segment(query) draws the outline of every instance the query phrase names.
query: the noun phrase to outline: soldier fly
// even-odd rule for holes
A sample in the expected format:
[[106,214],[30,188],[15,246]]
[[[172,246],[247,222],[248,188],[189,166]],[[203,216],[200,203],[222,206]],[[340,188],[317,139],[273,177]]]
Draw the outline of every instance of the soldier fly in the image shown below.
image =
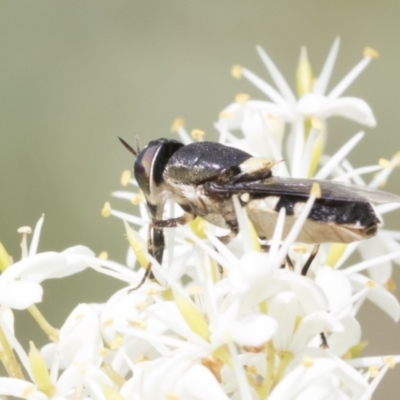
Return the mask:
[[[152,141],[142,150],[133,148],[120,138],[121,142],[136,158],[134,165],[134,174],[140,188],[144,194],[152,221],[149,228],[148,251],[161,264],[164,248],[164,228],[186,223],[198,216],[219,227],[229,229],[233,237],[239,230],[232,199],[232,195],[238,195],[242,206],[246,208],[247,213],[260,239],[267,239],[272,237],[279,211],[283,207],[287,210],[283,235],[286,236],[307,201],[313,183],[317,181],[321,189],[321,197],[316,199],[297,241],[303,243],[316,245],[312,255],[315,256],[319,244],[327,242],[349,243],[375,236],[380,221],[370,203],[400,202],[400,196],[366,187],[331,181],[277,177],[272,175],[272,167],[275,163],[266,159],[254,157],[242,150],[214,142],[196,142],[186,145],[176,140],[160,139]],[[185,211],[181,217],[166,220],[162,219],[164,205],[167,199],[173,199]],[[150,266],[143,280],[139,287],[150,273]],[[301,273],[306,273],[311,260]]]

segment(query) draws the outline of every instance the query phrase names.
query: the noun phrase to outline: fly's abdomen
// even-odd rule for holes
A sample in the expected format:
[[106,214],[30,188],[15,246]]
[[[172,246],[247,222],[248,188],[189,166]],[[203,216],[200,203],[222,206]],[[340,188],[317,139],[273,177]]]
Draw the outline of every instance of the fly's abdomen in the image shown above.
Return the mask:
[[[378,227],[379,221],[373,208],[369,202],[363,201],[344,201],[321,199],[317,199],[314,204],[299,236],[296,241],[306,243],[316,243],[333,242],[348,243],[364,239],[375,235]],[[247,203],[246,207],[250,218],[254,225],[257,232],[260,237],[271,238],[274,231],[279,210],[284,207],[286,211],[284,234],[286,236],[295,222],[297,218],[303,209],[305,202],[304,198],[293,196],[269,196],[262,198],[254,198]]]

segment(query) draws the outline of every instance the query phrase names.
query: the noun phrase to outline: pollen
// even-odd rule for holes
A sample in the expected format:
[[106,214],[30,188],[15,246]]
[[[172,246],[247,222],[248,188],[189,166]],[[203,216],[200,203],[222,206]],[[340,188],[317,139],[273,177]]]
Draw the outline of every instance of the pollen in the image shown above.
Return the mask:
[[369,374],[371,378],[375,378],[378,375],[379,371],[378,367],[375,365],[371,365],[368,369]]
[[293,251],[297,253],[303,254],[307,253],[308,249],[309,248],[305,245],[296,245],[294,246],[293,247]]
[[180,128],[184,127],[184,119],[180,117],[177,117],[173,122],[170,128],[171,133],[173,133],[177,131]]
[[387,356],[389,357],[385,357],[384,359],[385,365],[386,363],[389,367],[389,368],[393,369],[397,363],[395,357],[391,356]]
[[400,152],[397,152],[394,156],[394,158],[396,161],[397,166],[400,166]]
[[137,328],[144,330],[147,328],[147,325],[145,321],[140,320],[128,319],[127,321],[129,325],[134,327]]
[[17,232],[21,234],[30,234],[32,233],[32,229],[28,226],[25,226],[18,228]]
[[371,289],[376,287],[377,286],[376,282],[375,282],[372,280],[368,280],[367,284],[365,285],[369,288],[371,288]]
[[313,358],[309,356],[305,356],[304,358],[303,356],[302,363],[304,367],[312,367],[314,364],[314,360]]
[[393,167],[393,165],[391,161],[383,158],[379,159],[379,165],[383,168],[388,169],[392,169]]
[[109,350],[107,348],[101,347],[103,348],[98,349],[98,354],[103,357],[104,357],[109,354]]
[[193,286],[188,290],[189,294],[193,294],[193,295],[197,294],[201,294],[203,291],[201,287],[199,286]]
[[313,117],[311,120],[311,124],[314,129],[319,132],[321,132],[323,130],[324,126],[323,122],[318,118],[317,117]]
[[395,282],[391,277],[385,284],[386,289],[391,292],[394,293],[396,290],[396,284]]
[[221,111],[219,114],[219,118],[224,119],[233,119],[235,114],[231,113],[225,111]]
[[103,325],[102,323],[103,328],[105,328],[112,325],[114,322],[115,321],[111,318],[108,318],[110,319],[106,319],[103,323]]
[[363,56],[366,57],[371,57],[369,58],[375,59],[379,58],[379,54],[376,50],[371,47],[365,47],[363,52]]
[[102,210],[101,211],[101,215],[106,218],[110,216],[111,214],[111,206],[109,202],[106,202],[104,205]]
[[242,67],[239,65],[234,65],[231,69],[231,75],[236,79],[241,79],[242,77]]
[[195,140],[199,141],[202,140],[205,135],[205,132],[203,130],[197,129],[193,129],[191,132],[191,137]]
[[122,174],[120,180],[121,185],[125,187],[127,186],[131,178],[131,172],[128,170],[124,170]]
[[320,198],[321,196],[321,189],[319,184],[315,182],[316,183],[313,183],[310,193],[310,194],[315,196],[316,198]]
[[98,256],[98,259],[103,260],[107,260],[108,258],[108,253],[106,251],[102,251]]
[[235,96],[235,102],[240,103],[238,104],[243,104],[249,100],[251,96],[245,93],[240,93]]
[[134,205],[139,205],[144,199],[144,197],[142,193],[141,192],[136,194],[131,198],[131,203]]

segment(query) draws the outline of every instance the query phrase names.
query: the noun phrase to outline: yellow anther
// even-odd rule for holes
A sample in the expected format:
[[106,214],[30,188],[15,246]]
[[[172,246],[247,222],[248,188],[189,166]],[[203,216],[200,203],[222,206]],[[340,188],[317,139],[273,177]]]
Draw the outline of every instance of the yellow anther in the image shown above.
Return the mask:
[[197,129],[193,129],[191,132],[191,137],[195,140],[202,140],[205,135],[205,132],[203,130]]
[[393,369],[397,363],[395,357],[391,356],[387,356],[389,357],[385,357],[384,359],[385,365],[386,363],[389,367],[389,368]]
[[126,186],[127,186],[131,178],[131,172],[128,170],[124,170],[122,174],[120,180],[121,185],[125,187]]
[[135,305],[134,305],[136,309],[140,311],[144,309],[146,307],[146,303],[143,301],[135,303]]
[[219,118],[224,119],[233,119],[235,114],[231,113],[225,111],[221,111],[219,114]]
[[108,218],[111,214],[111,206],[109,202],[106,202],[104,205],[102,210],[101,211],[101,215],[106,218],[107,216]]
[[324,125],[323,121],[316,117],[312,117],[314,118],[311,118],[311,124],[314,129],[319,132],[320,132],[324,129]]
[[118,333],[117,333],[110,344],[110,349],[112,350],[116,350],[122,343],[124,339],[122,335]]
[[103,348],[98,349],[98,354],[103,357],[106,357],[104,356],[108,355],[109,351],[107,348],[101,347]]
[[107,260],[108,258],[108,253],[106,251],[102,251],[98,256],[99,259],[103,260]]
[[241,79],[242,77],[242,67],[239,65],[234,65],[231,69],[231,75],[236,79]]
[[378,367],[375,365],[371,365],[368,369],[369,373],[371,378],[375,378],[378,375],[379,371]]
[[365,47],[363,52],[363,56],[366,57],[371,57],[369,58],[375,59],[379,58],[379,54],[376,50],[371,47]]
[[311,189],[310,194],[316,197],[316,198],[320,198],[321,196],[321,190],[320,185],[316,182],[314,182]]
[[397,152],[394,156],[394,158],[396,161],[397,166],[400,166],[400,152]]
[[246,102],[250,99],[250,96],[248,94],[244,93],[238,93],[235,97],[235,102],[236,102],[240,104],[244,104]]
[[295,251],[297,253],[303,254],[307,253],[308,249],[309,248],[305,245],[297,245],[293,246],[293,251]]
[[201,294],[203,291],[201,287],[199,286],[192,286],[188,291],[189,294],[194,295]]
[[142,193],[141,192],[136,194],[131,198],[131,203],[134,205],[139,205],[144,199],[144,197]]
[[250,365],[246,367],[246,371],[250,374],[257,376],[259,373],[258,374],[258,370],[254,365]]
[[179,400],[179,399],[178,395],[172,392],[170,392],[166,394],[166,400]]
[[314,365],[314,363],[315,363],[313,358],[309,356],[304,356],[302,360],[302,363],[304,367],[310,367]]
[[369,288],[375,288],[377,286],[376,282],[375,282],[372,280],[368,280],[366,286]]
[[379,159],[379,165],[383,168],[388,169],[392,169],[393,167],[393,165],[391,161],[383,158]]
[[137,363],[145,361],[146,359],[145,355],[142,354],[138,356],[134,361],[134,363]]
[[108,318],[110,319],[106,319],[102,324],[102,327],[105,328],[112,325],[114,322],[115,321],[111,318]]
[[394,293],[396,290],[396,285],[395,281],[391,278],[389,278],[387,282],[385,284],[386,289],[391,292]]
[[127,321],[129,325],[134,327],[137,328],[144,330],[148,327],[147,326],[146,322],[142,320],[128,319]]
[[173,133],[177,131],[180,128],[184,127],[184,119],[180,117],[177,117],[173,122],[170,128],[170,131]]

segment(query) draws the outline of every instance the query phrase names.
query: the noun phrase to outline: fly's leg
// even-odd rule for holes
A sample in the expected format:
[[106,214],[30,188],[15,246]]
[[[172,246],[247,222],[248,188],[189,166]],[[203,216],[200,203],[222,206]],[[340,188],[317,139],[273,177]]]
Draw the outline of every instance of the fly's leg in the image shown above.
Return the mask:
[[317,254],[320,246],[319,244],[315,244],[313,248],[308,259],[304,265],[301,271],[302,276],[306,276],[309,268],[310,266]]
[[[182,216],[165,220],[154,220],[149,224],[148,231],[148,239],[147,243],[148,249],[149,254],[155,258],[160,265],[162,262],[165,245],[165,241],[163,229],[166,227],[175,227],[179,225],[183,225],[189,222],[195,218],[195,216],[186,212]],[[145,273],[138,285],[128,291],[130,292],[139,289],[148,278],[153,278],[154,277],[151,271],[152,263],[148,262]]]

